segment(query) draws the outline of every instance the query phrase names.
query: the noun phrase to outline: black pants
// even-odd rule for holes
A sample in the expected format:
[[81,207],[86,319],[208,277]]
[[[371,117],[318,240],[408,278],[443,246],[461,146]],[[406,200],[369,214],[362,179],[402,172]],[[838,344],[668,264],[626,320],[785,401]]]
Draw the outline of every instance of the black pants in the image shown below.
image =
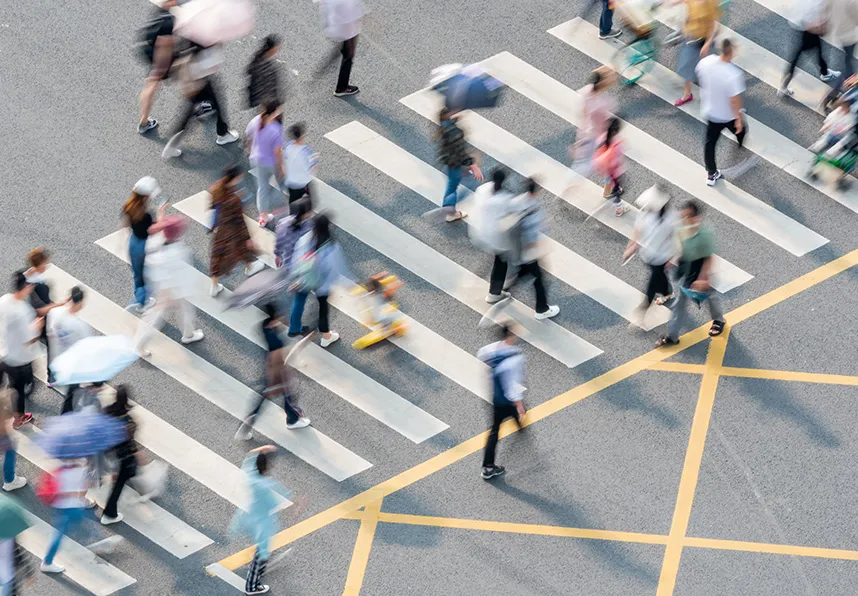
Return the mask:
[[646,292],[646,305],[649,306],[653,301],[656,295],[668,296],[671,291],[671,285],[667,277],[665,270],[665,264],[657,265],[649,264],[650,272],[650,276]]
[[721,131],[726,128],[735,135],[740,147],[743,146],[743,141],[748,128],[743,118],[743,127],[741,132],[737,134],[736,131],[735,120],[724,122],[717,122],[707,121],[707,125],[704,152],[704,160],[708,175],[714,174],[717,170],[715,155],[716,145],[721,135]]
[[787,86],[791,80],[797,64],[801,56],[805,51],[816,50],[818,59],[820,74],[824,75],[828,73],[828,68],[823,56],[820,35],[806,31],[800,33],[801,39],[794,53],[784,77],[783,87]]
[[230,130],[224,116],[223,104],[218,100],[218,96],[213,85],[212,79],[210,76],[205,82],[202,88],[194,95],[187,99],[185,110],[179,124],[176,129],[174,134],[186,130],[190,120],[194,117],[196,105],[202,102],[209,102],[216,113],[217,123],[217,135],[225,135]]
[[258,549],[256,550],[248,571],[246,581],[245,592],[251,592],[258,591],[261,587],[261,581],[268,561],[260,559]]
[[[283,392],[283,407],[287,417],[287,424],[294,424],[303,415],[302,411],[292,404],[292,398],[290,394],[286,392]],[[255,406],[247,417],[249,418],[254,418],[259,412],[264,401],[273,397],[273,394],[267,394],[260,397]]]
[[547,295],[542,276],[542,271],[537,260],[527,263],[522,263],[519,268],[516,283],[526,276],[532,276],[536,298],[536,305],[535,310],[538,314],[547,311],[549,307],[547,299]]
[[8,378],[9,385],[16,393],[15,414],[23,415],[26,411],[26,401],[32,390],[34,382],[32,364],[27,364],[20,366],[11,366],[3,364],[3,371]]
[[507,405],[501,406],[493,405],[492,424],[490,432],[484,452],[483,467],[493,467],[495,464],[495,457],[498,440],[499,429],[501,425],[506,419],[512,417],[518,424],[518,415],[516,407],[512,405]]
[[505,280],[508,269],[508,263],[499,255],[495,255],[493,265],[490,276],[490,282],[489,293],[496,296],[501,294],[503,290]]
[[67,387],[66,395],[65,395],[61,411],[61,415],[73,412],[74,410],[74,400],[75,392],[81,387],[77,384],[74,384]]
[[345,91],[349,84],[350,75],[356,50],[357,36],[347,40],[342,43],[340,52],[342,57],[336,89],[337,92]]
[[137,462],[135,456],[131,455],[120,460],[120,465],[117,477],[103,512],[104,516],[113,518],[117,516],[117,506],[122,490],[127,482],[137,474]]
[[318,329],[320,333],[327,333],[330,331],[329,322],[329,313],[328,296],[317,296],[318,306],[319,310],[318,317]]
[[854,64],[854,52],[856,43],[851,45],[844,46],[843,50],[845,55],[844,58],[843,74],[842,75],[841,84],[855,73]]
[[306,196],[312,200],[311,185],[307,183],[307,186],[302,188],[294,188],[288,187],[288,198],[290,206],[295,202]]

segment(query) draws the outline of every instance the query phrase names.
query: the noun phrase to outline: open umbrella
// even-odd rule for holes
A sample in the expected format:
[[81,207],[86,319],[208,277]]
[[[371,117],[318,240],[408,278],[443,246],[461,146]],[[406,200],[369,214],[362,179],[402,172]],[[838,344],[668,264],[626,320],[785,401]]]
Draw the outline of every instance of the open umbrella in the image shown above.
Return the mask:
[[113,447],[128,439],[126,427],[119,419],[99,413],[83,412],[76,412],[48,418],[43,427],[44,432],[36,437],[36,443],[48,456],[58,459],[74,459],[90,457]]
[[126,368],[140,357],[135,351],[133,340],[127,336],[114,335],[89,337],[79,340],[52,361],[50,367],[54,374],[57,384],[64,385],[107,381]]
[[[495,107],[499,102],[503,84],[490,76],[475,65],[470,65],[462,68],[447,78],[433,84],[432,88],[438,92],[444,97],[446,107],[455,111]],[[435,80],[441,77],[436,75]]]
[[174,31],[177,35],[206,47],[244,37],[252,31],[255,24],[255,6],[252,0],[193,0],[186,4],[178,11]]
[[230,308],[241,308],[252,305],[270,298],[286,289],[290,282],[289,275],[285,274],[286,269],[267,269],[257,274],[248,278],[235,289],[230,300]]
[[12,499],[4,495],[0,495],[0,540],[5,540],[13,538],[28,528],[30,524],[23,509]]

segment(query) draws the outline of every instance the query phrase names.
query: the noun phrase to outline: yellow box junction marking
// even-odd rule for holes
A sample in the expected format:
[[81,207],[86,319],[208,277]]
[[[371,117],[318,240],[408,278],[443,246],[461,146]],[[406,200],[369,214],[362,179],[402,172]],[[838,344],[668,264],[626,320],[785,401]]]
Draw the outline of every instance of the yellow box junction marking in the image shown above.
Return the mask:
[[377,500],[366,506],[361,515],[361,523],[356,540],[343,594],[347,596],[356,596],[360,593],[375,533],[379,518],[383,497],[380,496]]
[[[798,382],[853,386],[858,386],[858,376],[821,373],[814,373],[764,369],[733,367],[721,367],[717,370],[720,376]],[[679,373],[698,374],[703,374],[705,370],[705,365],[667,362],[659,362],[649,366],[650,370]]]

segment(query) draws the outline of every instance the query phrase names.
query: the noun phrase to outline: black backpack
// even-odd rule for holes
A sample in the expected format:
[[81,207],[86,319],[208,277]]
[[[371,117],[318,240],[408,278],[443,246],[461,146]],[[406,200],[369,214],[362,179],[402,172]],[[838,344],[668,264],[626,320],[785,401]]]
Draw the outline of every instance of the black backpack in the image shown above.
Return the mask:
[[165,19],[173,19],[172,14],[167,11],[159,9],[140,30],[138,36],[138,40],[136,44],[139,54],[143,60],[149,64],[153,64],[155,44],[164,23]]

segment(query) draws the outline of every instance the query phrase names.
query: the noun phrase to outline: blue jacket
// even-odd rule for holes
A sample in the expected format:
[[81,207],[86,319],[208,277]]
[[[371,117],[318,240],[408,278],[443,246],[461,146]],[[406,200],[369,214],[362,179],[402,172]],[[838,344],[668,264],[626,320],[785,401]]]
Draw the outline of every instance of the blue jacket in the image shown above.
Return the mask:
[[259,474],[256,465],[256,454],[251,454],[245,458],[242,464],[242,469],[247,479],[250,498],[247,510],[239,510],[233,520],[233,528],[238,527],[245,531],[257,545],[260,560],[267,560],[270,554],[269,545],[270,540],[276,531],[278,517],[273,514],[280,503],[274,494],[278,493],[288,499],[292,498],[292,492],[284,488],[276,481],[270,477]]
[[[314,293],[318,296],[329,296],[332,286],[338,284],[341,277],[348,277],[348,269],[340,245],[332,240],[322,246],[318,251],[317,255],[322,284]],[[314,246],[315,242],[312,232],[308,232],[305,236],[299,239],[292,256],[292,267],[303,255],[304,250],[297,250],[299,246]]]
[[520,347],[500,341],[483,347],[477,352],[477,357],[488,365],[491,369],[491,380],[493,391],[493,402],[495,406],[506,406],[514,404],[522,399],[521,389],[524,373],[524,359]]

